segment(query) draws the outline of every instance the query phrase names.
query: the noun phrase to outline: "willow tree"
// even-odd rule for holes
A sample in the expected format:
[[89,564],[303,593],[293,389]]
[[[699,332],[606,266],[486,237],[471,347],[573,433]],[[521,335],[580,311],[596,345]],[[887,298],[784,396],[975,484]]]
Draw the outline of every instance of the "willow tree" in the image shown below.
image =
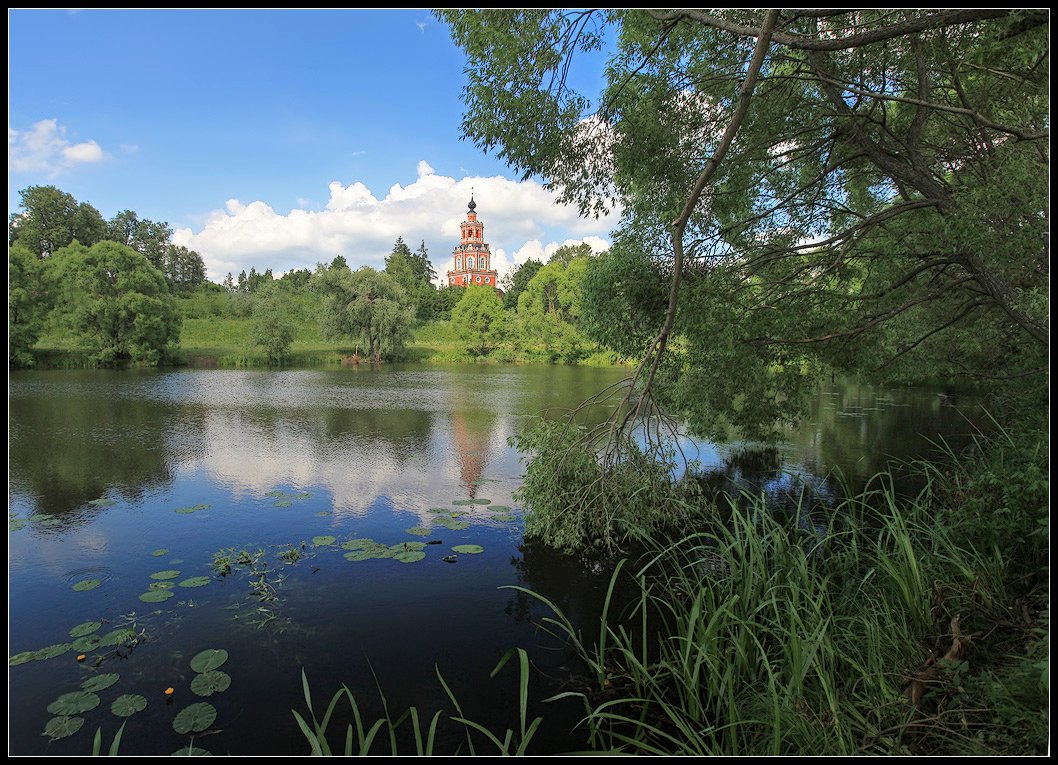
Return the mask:
[[[505,10],[439,12],[468,58],[464,134],[525,174],[542,176],[561,199],[592,215],[618,207],[624,213],[614,248],[587,278],[584,325],[604,332],[636,320],[624,337],[645,340],[637,355],[643,358],[617,426],[659,410],[684,416],[699,434],[717,434],[731,423],[753,437],[796,415],[822,368],[853,371],[883,380],[963,379],[996,385],[1014,382],[1043,402],[1048,340],[1048,12],[1036,10],[816,10],[783,11]],[[576,92],[569,76],[581,56],[609,54],[604,85],[596,92]],[[662,291],[635,280],[633,270],[661,279]]]
[[368,267],[362,267],[354,271],[342,264],[318,267],[310,285],[322,298],[320,321],[325,336],[331,340],[345,339],[356,343],[358,351],[363,347],[371,361],[378,363],[383,357],[396,358],[403,354],[405,341],[410,337],[415,315],[415,307],[403,289],[387,274]]

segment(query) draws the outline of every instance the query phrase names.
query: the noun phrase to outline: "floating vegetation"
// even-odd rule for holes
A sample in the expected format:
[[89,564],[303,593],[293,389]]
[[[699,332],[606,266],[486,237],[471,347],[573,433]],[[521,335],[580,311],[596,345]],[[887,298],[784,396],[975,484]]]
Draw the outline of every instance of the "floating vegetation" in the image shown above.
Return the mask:
[[211,506],[208,504],[199,504],[194,506],[188,507],[179,508],[173,511],[179,514],[190,514],[201,510],[205,510]]
[[166,580],[173,579],[179,576],[181,572],[178,570],[163,570],[150,574],[150,578],[157,580]]
[[212,756],[212,753],[202,748],[192,746],[188,746],[174,752],[170,755],[176,757],[195,756]]
[[153,582],[148,585],[148,590],[165,590],[172,589],[176,585],[171,581],[156,581],[158,582]]
[[274,507],[287,508],[292,506],[292,502],[283,500],[285,501],[278,501],[272,504]]
[[99,498],[92,500],[88,501],[87,505],[88,504],[99,507],[109,507],[114,505],[117,503],[115,501],[105,498]]
[[174,593],[170,590],[166,590],[150,590],[139,595],[139,599],[144,602],[153,603],[161,602],[173,597]]
[[91,579],[89,580],[81,580],[72,585],[72,589],[79,592],[92,590],[99,586],[103,581],[99,579]]
[[370,546],[378,544],[373,539],[367,538],[356,538],[345,542],[341,545],[342,549],[351,550],[360,550],[365,549]]
[[69,715],[88,711],[97,707],[100,702],[99,695],[82,690],[64,694],[47,706],[47,711],[52,714],[59,715]]
[[231,679],[229,675],[219,670],[211,670],[195,676],[190,685],[191,691],[199,696],[208,697],[214,693],[226,691],[231,683]]
[[349,552],[344,555],[345,559],[355,562],[364,560],[390,558],[394,556],[394,551],[387,546],[376,543],[365,549]]
[[23,651],[9,658],[9,666],[16,666],[38,659],[40,657],[37,651]]
[[336,541],[336,537],[331,535],[322,535],[313,537],[312,541],[314,545],[321,546],[325,546],[334,545]]
[[333,515],[333,511],[318,511],[315,516],[322,517],[329,516]]
[[71,643],[62,643],[58,644],[55,644],[39,649],[35,652],[38,659],[50,659],[65,654],[71,649],[72,645]]
[[179,587],[192,588],[208,585],[212,580],[206,576],[196,576],[184,580],[179,583]]
[[502,505],[493,505],[488,509],[493,513],[500,514],[511,513],[512,511],[511,507]]
[[397,552],[411,550],[423,550],[426,545],[426,542],[414,542],[411,541],[407,542],[402,542],[390,546],[389,549]]
[[285,493],[280,491],[271,491],[265,493],[265,496],[273,497],[277,497],[277,498],[285,496]]
[[311,493],[307,492],[300,492],[292,495],[288,495],[296,499],[307,499],[312,497]]
[[406,529],[406,533],[418,536],[428,536],[430,532],[430,529],[420,526],[417,526]]
[[146,698],[141,695],[135,694],[123,694],[114,700],[111,705],[111,712],[115,715],[121,717],[128,717],[146,708],[147,704]]
[[409,550],[395,553],[393,558],[402,563],[412,563],[423,559],[426,557],[424,552],[417,550]]
[[[288,548],[279,553],[278,557],[285,562],[289,564],[295,564],[303,557],[299,549],[293,545],[289,545]],[[331,537],[332,541],[335,537]]]
[[431,540],[424,543],[426,545],[432,545],[443,544],[442,540],[438,539],[434,539],[436,540]]
[[151,555],[155,557],[159,557],[168,554],[170,551],[166,548],[161,548],[153,551]]
[[112,686],[120,679],[120,674],[116,673],[103,673],[89,678],[81,684],[81,688],[85,691],[93,693],[103,690]]
[[99,630],[103,623],[99,621],[88,621],[80,624],[74,627],[68,632],[71,637],[83,637]]
[[473,554],[483,553],[484,549],[482,546],[474,544],[462,544],[451,547],[454,552],[460,553]]
[[9,520],[9,532],[17,531],[25,527],[27,524],[26,520],[21,518],[13,518]]
[[218,669],[228,660],[228,652],[224,649],[207,649],[200,652],[193,657],[190,663],[191,669],[198,673],[203,673]]
[[76,639],[71,645],[70,650],[74,651],[79,654],[88,652],[96,649],[101,643],[101,638],[97,635],[89,635]]
[[451,530],[462,530],[470,527],[471,523],[454,518],[448,517],[450,518],[439,518],[437,521],[438,525],[441,525]]
[[476,505],[490,505],[492,501],[489,499],[480,498],[476,498],[470,501]]
[[459,499],[453,501],[452,504],[458,506],[468,506],[476,503],[473,499]]
[[443,508],[435,507],[429,509],[429,513],[442,514],[446,514],[450,513],[450,508]]
[[191,705],[182,710],[177,715],[173,722],[173,728],[178,734],[198,733],[207,729],[216,720],[217,712],[212,705],[204,702],[200,702]]
[[[100,647],[105,647],[129,644],[134,644],[138,639],[136,631],[128,627],[116,629],[106,634],[101,638]],[[173,595],[170,592],[168,596]]]
[[51,719],[46,725],[44,734],[53,739],[59,739],[67,737],[79,731],[84,723],[84,719],[80,717],[63,716],[59,716]]

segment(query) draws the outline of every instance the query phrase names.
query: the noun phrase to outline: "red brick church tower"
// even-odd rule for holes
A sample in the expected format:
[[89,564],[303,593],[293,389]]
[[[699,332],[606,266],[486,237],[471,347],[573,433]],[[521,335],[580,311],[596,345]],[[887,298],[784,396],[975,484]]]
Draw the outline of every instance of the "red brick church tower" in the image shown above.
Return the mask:
[[474,285],[488,285],[494,288],[498,286],[496,270],[490,269],[491,255],[489,245],[483,241],[483,224],[477,219],[476,208],[472,193],[472,197],[468,206],[467,220],[461,223],[461,243],[453,251],[453,269],[447,272],[448,286],[455,285],[465,286]]

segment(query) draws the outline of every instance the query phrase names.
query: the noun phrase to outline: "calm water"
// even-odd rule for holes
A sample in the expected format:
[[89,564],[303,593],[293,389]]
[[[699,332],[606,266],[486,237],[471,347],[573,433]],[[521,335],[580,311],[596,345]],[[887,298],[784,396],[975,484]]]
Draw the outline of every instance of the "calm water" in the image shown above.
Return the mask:
[[[215,754],[304,754],[309,750],[290,710],[306,715],[300,673],[308,675],[318,716],[341,684],[349,685],[371,722],[382,714],[379,688],[394,711],[415,705],[427,720],[439,709],[452,710],[436,674],[440,670],[470,718],[501,732],[518,724],[513,664],[491,680],[488,673],[509,647],[523,646],[536,664],[531,695],[541,699],[572,687],[570,654],[534,625],[547,611],[506,585],[528,586],[555,600],[577,622],[589,624],[606,590],[606,569],[521,543],[521,513],[512,499],[522,468],[507,440],[524,416],[571,407],[624,375],[620,370],[555,367],[390,366],[335,371],[153,371],[19,372],[10,377],[9,656],[57,647],[9,669],[9,748],[13,754],[88,754],[98,727],[107,746],[122,720],[109,705],[121,694],[142,694],[148,707],[128,718],[121,747],[122,754],[169,754],[190,743],[171,726],[178,712],[194,702],[213,704],[217,719],[193,743]],[[970,428],[961,410],[936,393],[833,386],[820,392],[811,420],[767,460],[747,460],[731,445],[697,447],[701,463],[776,490],[808,483],[824,494],[833,488],[822,478],[837,467],[855,479],[874,473],[888,455],[901,458],[929,452],[926,436],[963,434]],[[119,673],[73,736],[52,740],[44,734],[50,703],[101,673]],[[191,692],[191,657],[210,647],[227,650],[231,688],[203,699]],[[579,709],[552,704],[530,710],[546,717],[537,740],[541,751],[563,751],[584,745],[570,729]],[[393,558],[347,561],[342,544],[365,537],[387,545],[441,540],[423,548],[425,558],[405,564]],[[71,627],[99,620],[99,636],[129,625],[144,637],[132,647],[73,645]],[[231,548],[258,556],[256,578],[244,564],[222,578],[210,567],[216,553]],[[159,571],[176,571],[168,600],[142,602]],[[459,725],[446,725],[436,750],[451,754],[463,737]],[[484,551],[443,562],[461,544],[479,544]],[[344,733],[346,716],[330,727],[336,744]],[[95,588],[76,592],[73,584],[99,579]],[[193,577],[207,577],[205,586],[179,586]]]

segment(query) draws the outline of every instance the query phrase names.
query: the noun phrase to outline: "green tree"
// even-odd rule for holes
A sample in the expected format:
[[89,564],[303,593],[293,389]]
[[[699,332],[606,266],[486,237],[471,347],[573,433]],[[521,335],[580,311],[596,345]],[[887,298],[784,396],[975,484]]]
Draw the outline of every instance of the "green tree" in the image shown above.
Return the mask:
[[170,356],[179,342],[181,319],[175,300],[170,293],[163,274],[136,251],[111,241],[102,241],[90,248],[75,243],[54,253],[49,264],[49,275],[58,292],[56,311],[62,321],[99,363],[110,364],[128,361],[155,365]]
[[9,248],[8,296],[9,306],[9,364],[14,367],[34,365],[34,358],[30,350],[37,341],[50,307],[50,300],[44,280],[45,263],[34,252],[17,242]]
[[40,257],[45,258],[76,240],[89,247],[105,237],[106,225],[97,209],[86,203],[80,203],[71,195],[53,186],[33,186],[19,192],[22,211],[11,214],[9,229],[9,244],[18,243]]
[[257,290],[253,298],[251,312],[250,341],[253,345],[262,347],[265,351],[270,365],[281,363],[288,353],[295,336],[295,324],[287,308],[285,295],[274,283],[270,283]]
[[166,222],[156,222],[145,219],[141,220],[135,212],[126,209],[113,217],[106,225],[106,239],[120,243],[141,253],[152,265],[165,273],[167,257],[171,245],[170,241],[173,231]]
[[[625,256],[641,263],[643,251],[668,281],[666,310],[658,317],[654,290],[644,292],[635,314],[658,322],[646,330],[638,392],[626,400],[635,416],[655,403],[687,417],[698,433],[718,434],[733,422],[747,435],[767,435],[779,419],[797,416],[818,371],[827,366],[888,380],[917,381],[940,375],[1021,391],[1042,401],[1048,334],[1047,185],[1049,121],[1047,12],[1003,9],[812,11],[523,10],[441,11],[469,60],[464,134],[526,174],[541,175],[563,200],[595,214],[621,206],[623,236],[636,245],[616,249],[606,266]],[[581,53],[600,50],[605,39],[615,40],[601,93],[577,93],[565,75]],[[637,298],[628,288],[620,300],[594,305],[592,324],[628,322],[620,315],[603,313]]]
[[192,292],[206,280],[205,266],[200,254],[183,246],[170,245],[166,248],[163,270],[168,283],[174,292],[187,293]]
[[468,350],[478,355],[485,355],[505,341],[509,334],[509,318],[494,287],[483,285],[471,285],[463,289],[465,293],[452,311],[451,322],[457,333],[467,344]]
[[414,316],[414,308],[404,291],[390,276],[369,267],[361,267],[354,272],[345,267],[337,267],[319,266],[313,277],[313,289],[322,299],[320,318],[321,328],[328,340],[347,339],[364,349],[373,362],[381,361],[383,357],[398,358],[403,352],[405,342],[410,337]]
[[505,292],[503,302],[506,310],[517,310],[518,298],[528,285],[530,281],[544,265],[540,260],[529,259],[518,267],[515,271],[508,274],[502,279],[502,286]]

